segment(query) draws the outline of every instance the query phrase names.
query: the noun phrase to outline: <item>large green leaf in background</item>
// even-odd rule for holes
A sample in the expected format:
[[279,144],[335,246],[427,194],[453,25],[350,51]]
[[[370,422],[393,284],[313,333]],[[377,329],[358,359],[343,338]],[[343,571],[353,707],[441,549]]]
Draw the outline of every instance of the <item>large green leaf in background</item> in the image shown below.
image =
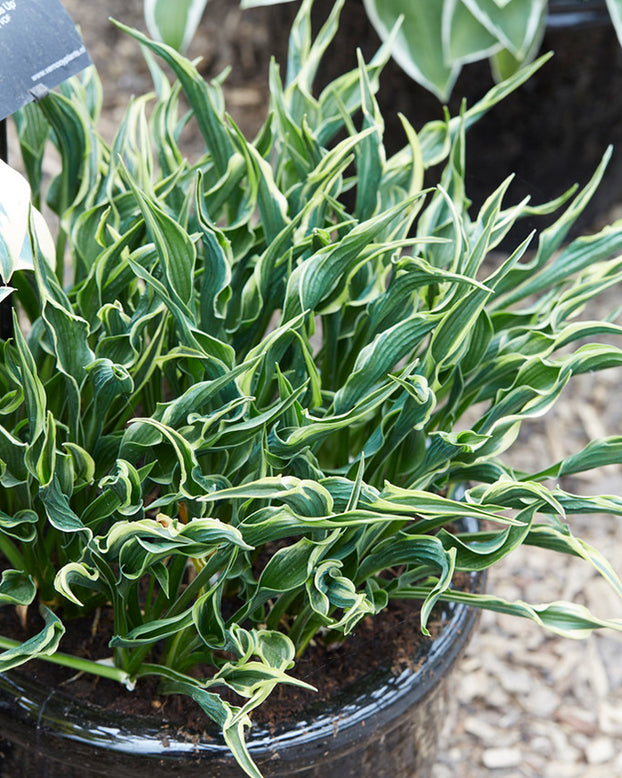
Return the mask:
[[423,3],[406,0],[364,0],[364,4],[370,20],[384,41],[402,16],[402,23],[391,54],[407,74],[444,100],[449,95],[461,68],[456,64],[448,64],[445,60],[441,44],[443,33],[444,0],[427,0]]
[[537,31],[546,10],[546,0],[510,0],[501,8],[496,0],[460,0],[490,33],[517,58],[522,58],[526,52]]
[[421,3],[408,0],[363,0],[370,20],[383,40],[387,38],[392,28],[403,18],[397,40],[392,53],[394,58],[407,74],[433,92],[442,100],[447,100],[462,65],[506,50],[515,61],[515,69],[526,60],[528,54],[532,55],[531,45],[542,28],[546,10],[546,0],[508,0],[504,4],[494,0],[427,0]]
[[606,0],[612,22],[617,34],[619,40],[622,44],[622,0]]
[[180,51],[185,51],[196,31],[208,0],[145,0],[144,5],[145,22],[152,37],[167,44]]
[[493,54],[501,48],[498,38],[477,19],[462,0],[445,0],[443,10],[443,34],[441,55],[446,61],[461,64],[471,62]]

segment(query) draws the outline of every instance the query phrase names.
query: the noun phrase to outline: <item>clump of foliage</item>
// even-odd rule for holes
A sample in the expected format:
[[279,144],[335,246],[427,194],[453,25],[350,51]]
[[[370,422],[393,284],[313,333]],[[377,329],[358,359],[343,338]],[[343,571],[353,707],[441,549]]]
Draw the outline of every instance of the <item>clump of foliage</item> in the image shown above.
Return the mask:
[[[454,572],[485,570],[525,543],[584,558],[622,595],[619,578],[599,553],[570,532],[569,514],[601,511],[622,516],[622,498],[571,495],[555,483],[565,475],[622,460],[622,438],[595,441],[566,459],[527,474],[502,462],[524,421],[546,413],[574,375],[622,364],[622,350],[592,340],[622,333],[615,321],[581,321],[584,302],[622,278],[622,224],[562,246],[568,231],[595,189],[606,160],[585,189],[542,208],[505,204],[506,180],[473,216],[464,189],[464,129],[530,74],[525,70],[458,117],[428,124],[417,134],[404,119],[405,148],[387,160],[382,144],[383,124],[373,93],[391,45],[313,97],[314,72],[336,29],[339,2],[315,41],[311,41],[307,3],[293,25],[286,85],[274,64],[270,72],[272,111],[255,140],[250,143],[226,114],[220,84],[205,82],[191,63],[166,46],[128,31],[174,70],[175,84],[151,61],[157,93],[133,99],[110,147],[96,132],[101,90],[93,70],[21,112],[16,122],[35,207],[44,199],[59,217],[55,264],[39,217],[31,210],[29,251],[17,240],[3,242],[3,276],[16,309],[14,338],[0,344],[0,549],[6,564],[0,584],[0,603],[41,609],[42,631],[20,644],[2,637],[1,671],[38,657],[103,674],[131,686],[145,676],[159,676],[163,691],[187,693],[222,729],[225,740],[248,775],[259,776],[243,742],[250,714],[279,683],[296,683],[295,660],[312,638],[341,641],[361,619],[400,597],[422,600],[421,629],[438,601],[459,601],[525,617],[565,635],[583,636],[596,627],[622,627],[571,602],[534,605],[452,589]],[[113,611],[112,666],[62,655],[62,637],[73,617],[106,605]],[[489,257],[521,217],[560,208],[558,221],[494,266]],[[197,121],[207,150],[194,162],[184,158],[177,142],[187,121]],[[43,192],[41,163],[50,140],[61,154],[62,170]],[[438,187],[423,188],[424,172],[442,164]],[[464,516],[478,521],[479,531],[449,531]],[[236,706],[221,690],[234,690],[245,702]],[[193,667],[211,665],[210,677],[196,677]],[[191,110],[179,113],[182,90]]]

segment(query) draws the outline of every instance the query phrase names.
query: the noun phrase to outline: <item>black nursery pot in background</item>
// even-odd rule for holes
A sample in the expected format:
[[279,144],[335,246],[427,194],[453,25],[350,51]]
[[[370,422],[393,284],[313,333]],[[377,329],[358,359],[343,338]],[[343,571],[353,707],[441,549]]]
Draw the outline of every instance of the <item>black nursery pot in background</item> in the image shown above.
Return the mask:
[[[477,611],[462,605],[447,607],[444,630],[436,640],[423,643],[411,666],[419,668],[404,670],[396,675],[388,668],[379,668],[325,703],[311,705],[300,719],[272,730],[254,726],[248,737],[250,752],[266,778],[379,778],[426,778],[435,760],[438,735],[447,718],[452,669],[463,651],[477,621]],[[70,683],[64,691],[50,690],[30,678],[27,667],[0,677],[0,777],[5,778],[94,778],[99,775],[124,778],[242,778],[244,772],[237,766],[218,732],[211,729],[208,736],[195,737],[163,725],[162,720],[119,716],[70,698]],[[485,575],[472,575],[472,590],[483,592]]]
[[[479,205],[499,182],[512,173],[517,174],[509,190],[513,202],[531,194],[534,205],[555,198],[575,183],[585,184],[594,172],[609,144],[616,146],[611,163],[594,197],[574,227],[572,236],[600,227],[612,206],[619,201],[622,193],[622,51],[604,3],[593,2],[551,3],[548,26],[540,52],[554,51],[554,56],[536,74],[468,131],[467,154],[467,194]],[[451,109],[456,110],[461,95],[465,94],[470,105],[492,84],[488,62],[464,68],[452,96]],[[478,72],[482,77],[483,87],[478,84]],[[526,231],[534,226],[525,222]]]
[[[534,205],[554,198],[576,183],[584,184],[590,179],[609,143],[618,147],[598,191],[575,226],[573,235],[595,227],[622,194],[622,52],[604,1],[556,2],[552,0],[542,52],[554,51],[556,55],[527,82],[469,129],[466,156],[466,190],[476,209],[508,175],[515,173],[508,201],[516,202],[530,194]],[[427,121],[443,118],[442,106],[436,97],[410,79],[392,59],[382,74],[378,99],[385,122],[385,143],[388,154],[397,151],[406,143],[398,112],[404,113],[417,130]],[[356,65],[355,49],[360,46],[367,61],[381,44],[359,0],[348,0],[342,12],[339,31],[319,74],[319,87]],[[450,115],[458,114],[463,97],[471,106],[493,86],[489,63],[487,59],[464,67],[449,100]],[[296,3],[272,7],[273,40],[284,40],[296,8]],[[314,20],[317,28],[327,18],[333,0],[314,0]],[[284,43],[278,61],[286,62]],[[525,233],[535,225],[523,222]],[[541,229],[547,222],[540,217],[537,224]]]

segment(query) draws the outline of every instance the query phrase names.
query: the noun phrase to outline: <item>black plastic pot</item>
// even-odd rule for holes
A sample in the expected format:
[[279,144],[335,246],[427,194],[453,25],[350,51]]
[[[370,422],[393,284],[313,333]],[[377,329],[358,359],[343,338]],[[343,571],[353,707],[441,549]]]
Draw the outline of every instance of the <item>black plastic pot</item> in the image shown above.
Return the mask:
[[547,22],[549,29],[558,27],[569,28],[576,26],[584,28],[590,25],[607,25],[611,20],[605,0],[561,0],[550,0],[549,15]]
[[[421,661],[418,671],[407,670],[396,676],[387,668],[381,668],[326,703],[309,709],[304,717],[272,732],[254,726],[249,738],[250,751],[267,778],[295,776],[299,778],[367,778],[425,778],[434,762],[439,730],[447,715],[451,670],[464,649],[475,624],[477,612],[464,606],[453,606],[447,611],[448,623],[439,638],[422,646],[414,664]],[[4,778],[88,778],[104,775],[120,778],[193,778],[239,778],[243,775],[218,733],[210,731],[210,739],[192,740],[163,725],[161,721],[121,717],[112,718],[107,711],[73,700],[62,691],[45,689],[22,672],[13,672],[0,677],[0,775]],[[483,590],[484,576],[474,576],[475,590]]]

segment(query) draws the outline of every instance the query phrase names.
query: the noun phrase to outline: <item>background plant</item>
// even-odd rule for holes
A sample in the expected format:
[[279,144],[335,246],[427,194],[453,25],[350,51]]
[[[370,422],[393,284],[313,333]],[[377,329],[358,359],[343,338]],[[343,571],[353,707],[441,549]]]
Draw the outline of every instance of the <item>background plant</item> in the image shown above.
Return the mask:
[[[401,25],[392,45],[392,56],[409,76],[435,94],[443,101],[447,100],[463,65],[489,57],[494,77],[498,80],[508,77],[521,66],[531,61],[536,55],[542,43],[549,7],[555,5],[555,0],[549,5],[548,0],[362,0],[370,21],[383,41],[387,40],[401,17]],[[622,40],[622,0],[606,0],[612,23],[620,40]],[[241,0],[242,7],[269,5],[292,0]],[[577,3],[577,11],[581,5],[596,4],[591,0]]]
[[[606,159],[582,193],[569,192],[545,207],[504,203],[506,180],[472,216],[464,187],[464,130],[541,64],[522,71],[458,117],[430,123],[417,134],[404,119],[405,148],[387,160],[382,143],[383,122],[373,94],[392,45],[313,96],[314,73],[336,30],[340,1],[313,42],[306,1],[292,28],[287,78],[271,67],[272,114],[251,143],[227,116],[219,82],[205,83],[193,66],[172,49],[127,30],[175,71],[175,83],[152,61],[156,94],[133,99],[110,147],[96,133],[101,93],[93,70],[17,115],[19,137],[35,208],[46,204],[58,215],[57,262],[43,252],[44,236],[30,217],[32,268],[17,265],[17,242],[5,242],[2,271],[17,309],[15,339],[1,344],[0,507],[1,603],[42,609],[41,629],[20,643],[2,637],[1,671],[38,656],[110,677],[131,687],[147,675],[159,676],[163,691],[187,693],[215,721],[247,775],[259,776],[243,742],[250,715],[278,683],[295,683],[295,658],[313,637],[341,641],[365,615],[378,613],[393,598],[422,600],[421,628],[438,600],[460,601],[529,618],[561,634],[580,637],[599,627],[622,625],[571,603],[528,604],[454,590],[453,573],[486,569],[525,543],[584,558],[622,595],[620,580],[599,552],[572,535],[568,521],[572,513],[622,513],[619,496],[574,496],[556,484],[565,475],[622,460],[622,437],[609,438],[527,474],[502,462],[522,423],[549,410],[573,375],[621,365],[621,349],[592,341],[621,335],[615,311],[607,322],[580,320],[584,302],[621,279],[622,224],[563,246],[566,235],[598,184]],[[63,655],[62,636],[74,617],[99,607],[113,608],[112,666]],[[504,262],[493,261],[494,250],[523,216],[558,209],[560,215],[527,255],[528,238]],[[186,160],[179,147],[180,133],[188,120],[197,121],[207,150],[198,160]],[[45,188],[41,163],[49,141],[61,153],[62,172]],[[479,531],[454,533],[447,528],[463,516],[480,521]],[[424,173],[442,165],[438,187],[423,189]],[[209,665],[213,673],[196,678],[197,665]],[[192,110],[179,111],[182,90]]]

